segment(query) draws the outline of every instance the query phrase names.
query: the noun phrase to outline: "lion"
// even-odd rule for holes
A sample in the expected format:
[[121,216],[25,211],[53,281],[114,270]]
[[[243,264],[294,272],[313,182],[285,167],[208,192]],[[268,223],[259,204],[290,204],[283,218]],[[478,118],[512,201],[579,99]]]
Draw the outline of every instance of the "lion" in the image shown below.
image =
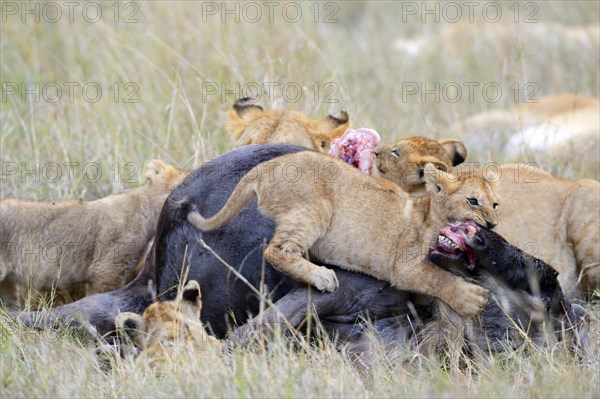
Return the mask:
[[373,171],[373,176],[390,180],[408,193],[416,193],[424,190],[424,168],[427,163],[431,163],[439,170],[448,171],[450,167],[463,163],[467,157],[468,152],[466,146],[461,141],[453,139],[445,139],[438,142],[424,137],[413,136],[413,137],[404,138],[390,144],[379,146],[375,153],[376,159],[376,167]]
[[[600,182],[589,179],[571,181],[550,175],[531,164],[513,164],[489,169],[497,169],[498,181],[496,191],[503,204],[498,210],[498,217],[502,222],[494,229],[512,244],[524,249],[548,263],[554,265],[560,273],[559,280],[566,294],[572,297],[580,296],[579,290],[588,295],[600,287],[600,216],[597,211],[600,207]],[[425,192],[424,162],[432,157],[437,159],[436,165],[445,170],[452,170],[454,150],[445,148],[442,143],[422,137],[403,139],[378,148],[377,162],[381,175],[396,182],[409,192]],[[461,149],[465,144],[455,144]]]
[[597,98],[576,94],[566,94],[542,96],[534,102],[520,104],[510,109],[485,111],[470,116],[456,122],[449,128],[449,132],[457,137],[464,139],[469,149],[479,154],[482,159],[493,160],[497,158],[520,159],[524,157],[541,165],[546,168],[561,168],[568,165],[578,169],[584,164],[595,179],[599,178],[600,163],[598,157],[600,150],[600,102]]
[[316,152],[302,152],[283,156],[257,166],[249,171],[236,187],[227,202],[215,216],[207,219],[194,210],[188,214],[188,221],[201,231],[212,231],[229,222],[256,196],[259,209],[276,222],[275,232],[264,252],[265,259],[282,273],[324,291],[333,292],[338,285],[335,272],[328,268],[316,265],[301,256],[308,254],[322,263],[362,272],[389,282],[397,288],[419,292],[440,298],[462,315],[475,315],[485,306],[487,290],[467,282],[423,260],[425,256],[420,251],[422,245],[428,246],[435,242],[438,230],[449,220],[471,220],[488,227],[494,227],[498,222],[495,211],[497,200],[489,179],[476,176],[457,177],[438,170],[431,163],[425,166],[426,187],[430,195],[414,199],[388,188],[342,161]]
[[341,136],[350,126],[348,114],[343,110],[339,116],[328,115],[325,119],[319,120],[312,119],[297,111],[272,109],[264,111],[262,107],[251,102],[251,98],[246,97],[235,101],[232,108],[228,112],[228,120],[224,128],[235,142],[235,147],[238,147],[251,144],[286,143],[299,145],[307,148],[324,152],[328,152],[332,140]]
[[12,199],[0,199],[0,282],[2,286],[2,301],[9,306],[19,305],[19,299],[15,296],[21,286],[30,289],[34,296],[53,292],[60,294],[59,301],[78,299],[86,295],[113,290],[123,285],[134,277],[154,235],[160,210],[168,195],[186,174],[159,160],[151,160],[148,165],[146,173],[147,183],[140,187],[93,201],[74,200],[41,202]]
[[405,57],[424,57],[434,50],[442,58],[464,57],[466,52],[478,54],[482,57],[486,57],[486,49],[497,54],[508,54],[512,50],[516,40],[515,35],[519,35],[519,42],[529,44],[542,52],[552,48],[555,52],[558,48],[571,51],[575,54],[575,49],[588,57],[592,58],[599,43],[600,31],[597,23],[582,25],[551,23],[528,23],[514,24],[490,23],[486,18],[476,17],[472,21],[446,24],[439,24],[440,29],[436,29],[430,32],[409,37],[400,37],[394,42],[394,47],[403,53]]
[[197,354],[209,348],[221,349],[221,342],[213,336],[208,335],[200,320],[200,314],[202,306],[200,286],[196,280],[190,280],[183,288],[179,290],[175,299],[171,301],[161,301],[155,302],[145,309],[142,315],[131,312],[123,312],[118,314],[115,320],[117,333],[126,340],[129,345],[121,349],[125,357],[135,356],[138,363],[147,363],[154,369],[176,359],[178,355],[182,355],[191,351]]
[[[582,294],[589,296],[600,287],[600,216],[598,212],[600,208],[600,182],[589,179],[583,179],[572,181],[553,176],[531,165],[503,165],[499,170],[498,195],[504,199],[498,216],[503,220],[496,230],[510,242],[532,253],[548,263],[555,265],[560,273],[559,280],[568,296],[578,296]],[[533,204],[528,207],[523,204]]]

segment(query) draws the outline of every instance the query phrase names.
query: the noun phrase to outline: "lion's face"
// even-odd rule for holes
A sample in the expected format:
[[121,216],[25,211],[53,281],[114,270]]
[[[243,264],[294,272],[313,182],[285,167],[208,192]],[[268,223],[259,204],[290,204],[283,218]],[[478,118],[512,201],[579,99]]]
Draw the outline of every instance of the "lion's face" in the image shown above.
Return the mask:
[[494,191],[497,180],[497,176],[492,175],[484,177],[473,174],[462,174],[457,176],[438,170],[432,163],[424,166],[424,176],[426,184],[426,190],[432,195],[432,204],[439,209],[439,215],[450,221],[473,221],[484,227],[493,228],[498,224],[498,218],[496,212],[498,205],[498,199]]
[[[184,311],[181,304],[174,301],[166,301],[152,304],[144,313],[145,327],[146,336],[144,346],[146,350],[156,349],[158,347],[167,348],[189,343],[194,344],[201,334],[202,327],[199,321],[199,315],[195,317],[195,310],[191,309]],[[193,310],[192,314],[188,311]]]
[[329,151],[332,140],[341,136],[348,128],[350,124],[349,117],[345,111],[341,111],[339,115],[329,115],[323,119],[313,119],[299,112],[291,110],[275,109],[264,110],[261,106],[254,104],[252,98],[243,98],[235,101],[232,108],[228,112],[228,118],[225,129],[236,142],[236,147],[252,144],[285,143],[299,145],[325,153]]
[[142,316],[129,312],[120,313],[117,317],[116,322],[118,331],[132,342],[141,352],[140,358],[145,359],[153,363],[160,363],[173,358],[181,351],[185,352],[192,348],[197,349],[210,340],[200,321],[201,301],[199,284],[195,281],[191,280],[178,294],[175,300],[156,302],[150,305],[144,312]]
[[424,168],[427,163],[433,164],[438,169],[444,172],[466,160],[467,152],[466,148],[462,142],[455,140],[436,141],[422,137],[410,137],[379,147],[376,153],[377,157],[377,174],[394,182],[407,192],[411,193],[424,191],[425,187]]

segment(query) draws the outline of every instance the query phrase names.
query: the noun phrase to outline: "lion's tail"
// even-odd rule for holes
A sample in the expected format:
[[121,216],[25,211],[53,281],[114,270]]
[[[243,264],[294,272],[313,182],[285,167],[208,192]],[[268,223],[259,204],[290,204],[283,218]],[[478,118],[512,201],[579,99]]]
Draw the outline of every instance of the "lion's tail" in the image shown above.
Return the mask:
[[258,182],[258,178],[248,176],[260,176],[255,167],[251,170],[243,177],[235,188],[224,206],[213,216],[209,218],[205,218],[198,211],[193,211],[189,213],[187,219],[193,226],[202,231],[213,231],[226,224],[244,209],[249,202],[256,196],[256,190]]

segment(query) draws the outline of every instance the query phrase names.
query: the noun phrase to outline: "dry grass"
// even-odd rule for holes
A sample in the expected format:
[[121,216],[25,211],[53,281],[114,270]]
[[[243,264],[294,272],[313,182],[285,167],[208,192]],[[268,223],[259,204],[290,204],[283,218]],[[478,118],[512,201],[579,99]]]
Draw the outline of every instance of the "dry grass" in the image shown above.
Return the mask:
[[[102,370],[93,354],[93,346],[89,343],[82,343],[67,332],[46,331],[42,333],[18,330],[3,316],[0,321],[10,326],[10,333],[3,327],[0,351],[2,358],[0,373],[2,380],[2,397],[253,397],[571,397],[592,398],[598,396],[600,379],[597,365],[583,365],[567,355],[562,346],[542,350],[512,351],[494,357],[489,364],[478,367],[476,371],[468,372],[444,369],[439,363],[427,359],[410,365],[390,361],[383,356],[377,357],[369,370],[362,370],[352,365],[345,353],[337,351],[330,342],[302,350],[292,349],[287,341],[275,337],[268,345],[225,353],[215,350],[203,352],[202,356],[186,354],[164,367],[161,374],[150,369],[147,364],[126,360],[115,364],[110,372]],[[593,312],[595,326],[592,338],[595,351],[599,349],[600,334],[597,325],[600,309],[596,306]]]
[[[301,3],[303,19],[289,24],[281,15],[282,5],[275,11],[273,24],[268,22],[265,9],[259,22],[221,23],[220,16],[203,13],[202,2],[138,2],[137,23],[122,22],[133,9],[120,4],[119,23],[114,22],[113,2],[102,3],[103,16],[97,24],[84,21],[81,6],[76,7],[72,24],[64,7],[59,23],[34,22],[31,15],[24,24],[19,16],[2,14],[0,34],[2,97],[0,150],[3,169],[1,196],[35,199],[97,198],[137,184],[143,171],[125,165],[129,162],[142,168],[148,159],[157,157],[189,170],[231,148],[223,131],[224,111],[243,91],[206,94],[212,83],[231,89],[253,82],[281,85],[263,94],[262,103],[267,106],[285,106],[317,116],[344,108],[350,112],[354,126],[374,126],[386,141],[413,134],[441,137],[454,120],[479,111],[516,105],[509,87],[534,82],[539,89],[538,96],[569,91],[599,97],[598,50],[579,47],[560,36],[541,36],[535,33],[540,26],[598,24],[600,19],[597,1],[538,1],[537,24],[513,23],[512,2],[503,3],[503,19],[493,26],[481,20],[481,7],[475,11],[482,31],[460,35],[452,46],[433,46],[414,58],[395,49],[396,39],[438,35],[449,23],[420,22],[419,16],[408,16],[404,24],[400,2],[339,2],[338,23],[323,23],[329,9],[322,2],[317,24],[310,3]],[[369,373],[362,374],[329,345],[306,352],[291,352],[282,342],[269,350],[188,359],[176,371],[157,379],[149,370],[126,363],[107,374],[98,369],[90,347],[65,334],[7,333],[5,317],[1,319],[2,337],[0,344],[2,397],[193,396],[409,396],[600,397],[598,371],[547,351],[509,356],[472,376],[447,372],[434,366],[394,367],[380,358]],[[403,99],[402,87],[407,82],[430,85],[452,82],[497,82],[505,92],[496,103],[486,102],[479,92],[471,103],[465,94],[456,103],[414,96]],[[35,102],[32,95],[7,95],[8,84],[43,87],[54,82],[64,91],[59,102],[46,101],[43,97],[56,97],[52,87]],[[541,166],[570,178],[600,176],[600,172],[574,161]],[[304,89],[300,100],[286,103],[280,86],[291,83]],[[81,88],[90,82],[99,85],[103,94],[96,103],[85,100]],[[83,165],[96,162],[103,168],[98,182],[83,176]],[[598,311],[596,307],[592,338],[595,348],[599,349]],[[52,162],[62,165],[60,179],[47,167]],[[78,83],[71,103],[65,82]],[[70,179],[63,162],[78,162]],[[23,174],[23,164],[31,170],[39,162],[39,173]],[[13,163],[20,165],[16,175],[4,175]],[[137,87],[134,104],[123,101]],[[324,102],[333,87],[335,104]],[[520,20],[530,11],[520,2]],[[115,102],[115,81],[120,91]],[[114,163],[121,176],[115,179]],[[130,171],[135,178],[124,181]]]

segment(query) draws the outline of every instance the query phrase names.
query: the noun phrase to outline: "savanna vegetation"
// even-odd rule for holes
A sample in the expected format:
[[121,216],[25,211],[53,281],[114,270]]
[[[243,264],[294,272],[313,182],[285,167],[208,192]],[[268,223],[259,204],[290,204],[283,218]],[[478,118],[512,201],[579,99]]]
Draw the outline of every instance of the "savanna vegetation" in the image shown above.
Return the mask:
[[[142,184],[143,168],[149,159],[156,158],[190,171],[233,147],[223,128],[226,111],[236,98],[253,94],[264,107],[287,107],[318,117],[346,108],[355,127],[375,127],[385,143],[411,134],[443,139],[453,121],[477,112],[515,106],[527,98],[567,92],[600,97],[598,37],[590,29],[580,37],[561,33],[565,29],[599,25],[600,9],[598,1],[483,2],[472,10],[474,22],[469,22],[469,9],[463,4],[461,18],[453,24],[456,14],[442,2],[427,3],[433,14],[424,14],[422,2],[282,2],[270,10],[264,2],[233,2],[139,1],[83,3],[70,7],[60,2],[1,2],[0,72],[2,84],[0,153],[2,164],[1,197],[41,200],[94,199]],[[225,354],[215,350],[199,357],[189,353],[160,376],[139,362],[122,361],[106,372],[93,354],[95,344],[67,330],[25,331],[3,313],[0,317],[0,384],[2,397],[410,397],[600,397],[598,364],[582,364],[567,353],[563,346],[511,350],[481,365],[449,370],[432,359],[419,358],[408,363],[390,361],[383,354],[366,370],[353,366],[347,355],[325,339],[318,345],[294,347],[280,337],[267,345]],[[545,159],[540,167],[565,178],[600,177],[600,171],[575,159],[560,164]],[[592,315],[591,336],[593,349],[600,352],[600,307],[592,302],[585,305]],[[494,158],[494,154],[473,152],[468,157],[471,162],[492,158],[499,162],[530,161],[522,158]],[[457,99],[442,90],[448,83],[463,89]],[[482,92],[482,87],[490,82],[501,89],[499,96]],[[442,38],[447,29],[457,29],[450,44]],[[405,43],[421,43],[417,52]]]

